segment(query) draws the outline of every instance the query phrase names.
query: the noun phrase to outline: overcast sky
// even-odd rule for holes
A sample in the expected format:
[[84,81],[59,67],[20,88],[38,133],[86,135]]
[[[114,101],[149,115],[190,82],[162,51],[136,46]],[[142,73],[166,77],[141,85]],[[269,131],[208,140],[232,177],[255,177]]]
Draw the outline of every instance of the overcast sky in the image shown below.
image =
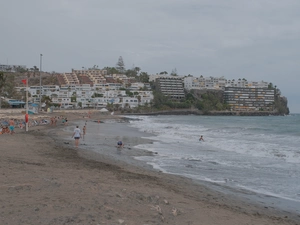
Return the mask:
[[223,76],[228,79],[245,78],[249,81],[268,81],[278,86],[284,96],[288,97],[290,111],[300,113],[300,93],[299,89],[300,77],[300,0],[294,0],[155,0],[0,0],[0,64],[18,64],[30,67],[35,65],[39,67],[39,55],[43,54],[43,71],[69,72],[72,68],[77,69],[97,65],[101,68],[108,66],[115,66],[119,56],[123,57],[127,69],[134,65],[141,67],[142,71],[154,74],[163,71],[171,72],[175,67],[179,75],[210,76],[219,77]]

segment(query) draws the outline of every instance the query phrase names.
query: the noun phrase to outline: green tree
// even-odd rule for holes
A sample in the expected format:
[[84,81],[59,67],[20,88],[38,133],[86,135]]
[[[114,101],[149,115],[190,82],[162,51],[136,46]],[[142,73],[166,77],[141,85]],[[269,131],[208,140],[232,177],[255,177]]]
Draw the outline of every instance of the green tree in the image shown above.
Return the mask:
[[51,105],[52,101],[50,97],[45,95],[43,95],[41,99],[41,102],[46,104],[46,108],[47,108]]
[[162,93],[155,91],[154,90],[153,95],[154,97],[153,102],[151,102],[153,107],[158,109],[163,108],[164,104],[168,101],[168,97],[164,96]]
[[76,102],[76,98],[77,100],[76,96],[71,96],[71,102]]
[[15,74],[11,74],[8,76],[6,76],[5,84],[2,89],[2,96],[6,97],[10,97],[11,98],[15,96],[16,95],[15,82]]
[[134,71],[136,72],[137,76],[141,70],[141,68],[139,67],[134,67]]
[[116,65],[116,69],[122,73],[125,73],[125,66],[122,56],[120,56]]
[[23,73],[27,72],[27,69],[22,68],[24,67],[18,66],[15,68],[15,71],[19,73]]
[[33,77],[37,76],[36,75],[39,71],[40,70],[36,67],[38,66],[32,66],[34,67],[30,68],[30,71],[33,72]]
[[177,71],[177,70],[178,69],[174,68],[171,73],[170,75],[173,76],[178,76]]
[[163,71],[158,74],[163,75],[165,75],[169,73],[167,71]]
[[125,75],[130,76],[128,77],[133,77],[137,78],[141,69],[139,68],[141,67],[137,67],[133,66],[132,69],[130,69],[126,70]]
[[3,88],[5,86],[6,82],[6,80],[7,76],[5,75],[4,74],[1,70],[0,73],[0,109],[2,104],[1,100]]
[[268,85],[268,89],[274,89],[273,84],[274,83],[269,83]]
[[114,74],[118,74],[121,72],[119,71],[114,67],[105,67],[102,69],[107,70],[107,74],[110,75]]
[[149,81],[149,76],[147,72],[141,72],[139,76],[139,81],[144,83],[148,83]]
[[133,69],[128,69],[127,71],[126,69],[125,75],[129,77],[133,77],[136,78],[137,76],[136,70],[135,72]]
[[126,90],[126,95],[130,96],[128,97],[133,97],[134,94],[129,90]]

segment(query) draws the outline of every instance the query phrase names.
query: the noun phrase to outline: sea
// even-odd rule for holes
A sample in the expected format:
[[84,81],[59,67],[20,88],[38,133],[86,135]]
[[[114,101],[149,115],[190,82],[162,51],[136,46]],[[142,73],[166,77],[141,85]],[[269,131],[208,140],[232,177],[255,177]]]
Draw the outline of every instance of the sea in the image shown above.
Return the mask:
[[[256,201],[263,197],[270,200],[269,204],[274,204],[289,212],[293,211],[299,213],[300,203],[300,114],[292,114],[285,116],[207,116],[185,115],[135,116],[129,116],[130,126],[140,130],[141,132],[151,134],[143,137],[152,141],[137,145],[136,148],[154,152],[154,156],[139,156],[135,158],[148,164],[154,168],[165,173],[174,174],[190,178],[196,181],[212,184],[219,190],[230,190],[234,194],[242,193],[257,197]],[[198,140],[202,134],[204,142]]]

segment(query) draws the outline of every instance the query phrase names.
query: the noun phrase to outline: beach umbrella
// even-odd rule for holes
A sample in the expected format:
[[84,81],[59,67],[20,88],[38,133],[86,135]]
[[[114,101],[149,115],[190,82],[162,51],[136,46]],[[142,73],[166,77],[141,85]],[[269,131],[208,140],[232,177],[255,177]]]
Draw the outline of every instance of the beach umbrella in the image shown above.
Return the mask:
[[107,112],[109,111],[105,108],[100,109],[102,110],[98,110],[101,112]]

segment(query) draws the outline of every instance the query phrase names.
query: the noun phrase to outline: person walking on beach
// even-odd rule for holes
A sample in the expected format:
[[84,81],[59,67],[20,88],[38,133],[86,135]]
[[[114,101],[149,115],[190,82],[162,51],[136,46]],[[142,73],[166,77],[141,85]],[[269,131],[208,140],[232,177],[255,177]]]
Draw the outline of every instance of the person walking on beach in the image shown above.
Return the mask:
[[86,133],[86,125],[84,125],[83,128],[83,141]]
[[81,131],[77,125],[75,129],[74,130],[74,134],[73,132],[72,139],[74,136],[75,141],[75,145],[77,148],[79,144],[79,140],[81,137]]
[[199,139],[199,141],[203,141],[204,142],[203,136],[201,135]]
[[14,131],[15,125],[15,123],[13,119],[10,119],[9,122],[9,127],[10,133],[12,136],[14,132],[15,133]]

